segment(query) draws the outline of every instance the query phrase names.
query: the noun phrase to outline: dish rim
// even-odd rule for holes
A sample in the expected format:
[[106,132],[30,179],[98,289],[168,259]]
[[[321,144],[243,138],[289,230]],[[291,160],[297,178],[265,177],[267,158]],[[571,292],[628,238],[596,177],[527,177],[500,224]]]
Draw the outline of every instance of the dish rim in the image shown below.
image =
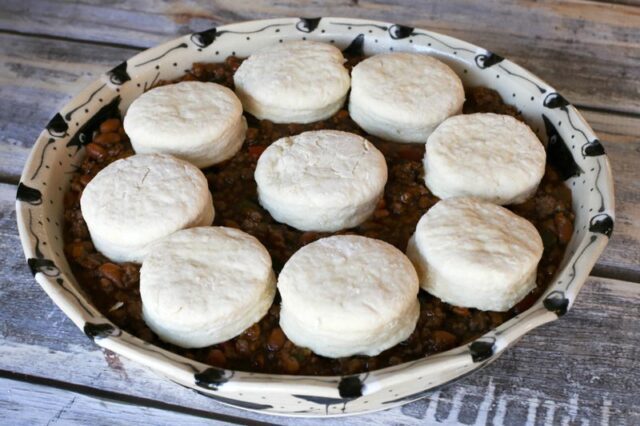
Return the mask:
[[[228,404],[273,414],[304,415],[309,413],[278,412],[222,397],[227,392],[264,393],[266,383],[271,393],[292,395],[301,392],[315,397],[347,402],[402,384],[411,376],[435,375],[441,378],[425,386],[421,392],[410,394],[377,409],[383,409],[415,400],[437,387],[490,363],[530,330],[558,318],[568,311],[610,237],[615,217],[613,183],[609,162],[596,136],[579,112],[548,84],[514,63],[478,46],[434,32],[373,20],[324,17],[320,18],[281,18],[242,22],[182,36],[141,52],[104,74],[65,104],[37,139],[26,163],[18,187],[16,209],[19,234],[28,264],[36,280],[59,308],[98,345],[146,365],[177,382],[195,389]],[[575,228],[572,238],[573,254],[567,249],[559,270],[547,289],[532,307],[475,340],[450,350],[417,360],[370,372],[343,376],[296,376],[235,371],[218,368],[186,358],[155,346],[119,329],[93,307],[80,291],[63,254],[55,256],[52,247],[62,243],[54,240],[45,212],[60,206],[52,197],[46,205],[44,200],[54,190],[33,178],[40,173],[54,178],[53,172],[43,171],[42,164],[50,146],[56,147],[56,142],[66,142],[69,158],[74,158],[82,148],[82,127],[96,115],[84,121],[74,134],[69,129],[72,123],[64,117],[79,106],[86,104],[105,87],[119,98],[120,88],[131,79],[127,69],[129,64],[147,64],[153,60],[164,61],[164,56],[183,45],[211,54],[214,41],[224,35],[241,35],[233,44],[272,28],[281,29],[278,36],[269,35],[269,40],[303,37],[313,39],[326,38],[325,33],[317,34],[322,24],[333,29],[329,34],[353,39],[347,49],[353,46],[364,33],[360,43],[366,42],[368,34],[376,34],[386,44],[403,43],[412,38],[425,37],[429,45],[414,43],[423,51],[457,60],[464,56],[467,63],[473,61],[481,73],[495,66],[503,66],[505,78],[515,76],[525,84],[537,87],[544,100],[540,108],[551,116],[566,116],[574,131],[583,135],[583,145],[569,149],[563,137],[565,130],[551,125],[553,132],[546,134],[551,138],[556,137],[579,169],[586,169],[585,165],[598,166],[598,172],[584,172],[583,178],[593,178],[600,197],[600,206],[593,197],[583,204],[599,211],[588,218],[588,230],[579,238]],[[575,184],[576,175],[568,180]],[[228,55],[216,56],[222,60]],[[437,48],[430,44],[441,43]]]

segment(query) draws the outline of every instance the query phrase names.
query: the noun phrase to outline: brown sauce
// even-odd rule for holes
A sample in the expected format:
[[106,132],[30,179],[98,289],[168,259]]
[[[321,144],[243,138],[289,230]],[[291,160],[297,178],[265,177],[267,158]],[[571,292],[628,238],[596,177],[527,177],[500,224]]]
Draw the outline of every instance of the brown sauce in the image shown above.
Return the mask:
[[[80,168],[73,176],[70,190],[65,197],[65,251],[80,285],[97,308],[119,327],[145,340],[187,357],[216,366],[237,370],[271,373],[322,375],[344,375],[381,368],[413,360],[458,346],[483,334],[531,306],[547,286],[557,269],[573,230],[574,215],[571,209],[571,194],[554,170],[549,167],[534,197],[522,204],[507,207],[534,224],[543,238],[545,250],[537,272],[537,288],[509,312],[487,312],[448,305],[421,290],[419,297],[421,309],[417,328],[407,340],[374,357],[356,356],[334,359],[324,358],[291,343],[279,327],[279,296],[264,318],[237,337],[226,342],[201,349],[185,349],[164,343],[147,327],[142,318],[139,288],[139,265],[130,263],[114,264],[94,249],[80,209],[79,201],[83,188],[97,172],[113,161],[134,154],[118,117],[103,122],[90,143],[86,145],[87,154]],[[438,199],[429,192],[422,179],[424,146],[389,142],[368,135],[351,120],[344,108],[327,120],[309,124],[277,124],[247,116],[249,127],[246,140],[240,152],[227,162],[204,170],[214,197],[216,212],[215,224],[239,228],[257,237],[270,250],[276,274],[292,254],[301,247],[330,233],[302,232],[275,221],[259,204],[253,175],[257,159],[268,145],[281,137],[319,129],[338,129],[363,135],[378,147],[386,157],[389,174],[384,196],[371,218],[359,226],[336,234],[353,233],[387,241],[403,251],[419,219]],[[467,88],[464,113],[493,112],[520,117],[515,108],[504,103],[496,92],[485,88]],[[181,80],[211,81],[233,88],[233,74],[242,60],[230,56],[224,63],[196,64]],[[350,68],[364,58],[351,56],[346,64]]]

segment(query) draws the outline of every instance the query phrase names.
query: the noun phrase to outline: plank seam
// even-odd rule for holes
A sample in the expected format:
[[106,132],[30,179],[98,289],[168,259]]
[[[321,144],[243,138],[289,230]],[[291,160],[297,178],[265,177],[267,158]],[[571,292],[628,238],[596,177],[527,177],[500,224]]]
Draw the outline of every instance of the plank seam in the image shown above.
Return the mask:
[[589,276],[595,278],[612,279],[616,280],[623,281],[640,284],[640,272],[628,268],[611,266],[601,265],[596,264],[592,270]]
[[640,112],[629,111],[629,110],[616,109],[612,107],[602,107],[592,106],[580,104],[573,104],[578,110],[582,110],[592,112],[609,114],[616,115],[629,118],[640,118]]
[[277,424],[273,423],[269,423],[225,414],[220,414],[199,409],[191,408],[146,398],[95,388],[89,386],[76,384],[43,377],[36,376],[4,370],[0,370],[0,377],[11,380],[54,388],[103,400],[136,406],[141,406],[188,415],[242,425],[269,426]]
[[19,176],[17,177],[5,175],[0,175],[0,184],[14,185],[14,186],[18,185],[20,177]]
[[77,38],[52,35],[39,33],[25,32],[0,28],[0,34],[11,35],[32,38],[36,38],[74,43],[117,48],[134,50],[139,52],[146,49],[150,46],[139,46],[120,43],[92,40],[79,39]]
[[[30,38],[38,38],[48,40],[53,40],[95,46],[100,46],[132,50],[138,52],[142,51],[152,46],[139,46],[127,44],[83,39],[39,33],[25,32],[0,28],[0,34],[12,35]],[[576,108],[586,111],[620,115],[620,116],[632,118],[640,118],[640,111],[637,112],[624,109],[618,109],[613,106],[602,107],[600,106],[592,106],[587,104],[573,103]],[[170,37],[166,39],[171,40]],[[175,36],[178,37],[177,33]]]

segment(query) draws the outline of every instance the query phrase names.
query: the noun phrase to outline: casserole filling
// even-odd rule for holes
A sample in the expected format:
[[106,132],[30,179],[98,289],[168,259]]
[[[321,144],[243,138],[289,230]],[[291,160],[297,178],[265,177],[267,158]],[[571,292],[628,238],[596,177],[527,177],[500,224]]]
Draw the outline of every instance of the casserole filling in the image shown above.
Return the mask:
[[[419,219],[438,200],[423,184],[423,167],[424,145],[390,142],[367,134],[352,121],[345,107],[328,119],[308,124],[277,124],[245,114],[248,124],[245,143],[233,158],[204,170],[211,190],[215,193],[216,225],[238,228],[254,236],[269,250],[276,274],[293,253],[306,244],[330,235],[355,234],[384,240],[404,252]],[[557,270],[573,231],[574,214],[572,210],[571,193],[556,172],[548,165],[536,194],[523,204],[505,206],[533,223],[542,237],[545,251],[538,266],[535,289],[509,312],[490,312],[451,306],[423,291],[419,293],[420,311],[417,327],[408,339],[374,357],[356,356],[334,359],[319,356],[288,341],[278,324],[280,300],[278,295],[264,318],[230,341],[199,349],[185,349],[161,341],[143,322],[139,289],[139,265],[132,263],[115,264],[94,249],[80,209],[80,197],[84,188],[99,171],[115,160],[134,154],[118,116],[104,120],[86,147],[86,157],[72,178],[70,190],[65,194],[65,251],[78,282],[96,307],[119,327],[147,341],[189,358],[220,367],[237,370],[271,373],[317,375],[345,375],[387,367],[453,348],[478,337],[531,306],[544,290]],[[254,174],[257,160],[268,145],[282,137],[320,129],[340,130],[364,136],[382,152],[386,160],[389,174],[383,197],[370,218],[357,227],[334,233],[303,232],[276,221],[259,205]],[[160,85],[184,81],[207,81],[225,85],[233,89],[233,75],[243,60],[230,56],[222,63],[196,63],[186,75],[175,81],[162,81]],[[494,90],[476,87],[467,89],[463,113],[488,112],[511,115],[522,120],[516,109],[506,104]],[[347,57],[349,70],[364,57]]]

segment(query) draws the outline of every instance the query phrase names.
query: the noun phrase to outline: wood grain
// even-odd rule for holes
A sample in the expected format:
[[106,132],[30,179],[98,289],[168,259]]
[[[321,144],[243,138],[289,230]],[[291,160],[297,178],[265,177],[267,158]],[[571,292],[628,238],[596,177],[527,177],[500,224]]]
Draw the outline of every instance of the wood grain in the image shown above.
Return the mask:
[[[113,65],[134,54],[138,50],[108,46],[97,46],[62,40],[49,40],[43,45],[40,38],[0,34],[0,122],[4,128],[0,133],[0,181],[16,183],[33,142],[53,114],[76,93]],[[637,178],[637,166],[640,162],[640,117],[590,111],[585,111],[585,116],[603,141],[612,163],[617,191],[617,221],[613,238],[606,252],[599,261],[596,273],[617,278],[640,281],[640,183]]]
[[232,22],[283,16],[348,16],[398,22],[407,25],[430,29],[461,38],[507,56],[550,82],[576,104],[629,112],[640,113],[640,30],[640,9],[633,6],[584,1],[554,1],[478,2],[470,0],[456,0],[444,2],[411,0],[388,2],[361,0],[345,0],[282,2],[263,0],[244,2],[229,0],[210,2],[206,0],[176,1],[160,0],[67,2],[59,0],[4,0],[0,5],[0,29],[24,33],[59,36],[102,43],[115,43],[140,47],[148,47],[176,36]]
[[230,424],[226,421],[220,421],[153,408],[106,400],[52,387],[13,380],[0,378],[0,417],[6,421],[10,418],[13,426],[49,425],[93,425],[98,426],[105,425],[147,425],[152,419],[153,425],[164,426],[184,425],[191,426],[208,424],[215,425]]
[[39,38],[0,34],[0,180],[13,183],[19,176],[28,154],[29,149],[50,118],[72,97],[106,70],[135,54],[139,50],[100,46],[60,40],[48,40],[44,41]]
[[584,116],[596,132],[603,142],[611,163],[614,180],[616,207],[616,219],[614,233],[607,247],[595,267],[593,273],[599,275],[632,281],[640,283],[640,182],[638,178],[640,162],[640,118],[604,113],[583,111]]
[[592,272],[608,278],[590,277],[572,310],[560,320],[531,332],[490,367],[413,403],[384,412],[349,418],[347,423],[358,425],[407,424],[640,424],[640,182],[640,30],[639,0],[600,1],[560,0],[498,2],[393,0],[301,0],[297,2],[206,0],[82,0],[71,3],[63,0],[3,0],[0,4],[0,183],[0,223],[0,419],[11,419],[11,424],[214,424],[220,421],[247,423],[268,422],[299,425],[325,424],[335,422],[272,417],[233,409],[167,381],[139,365],[97,347],[72,324],[38,286],[26,267],[15,225],[14,199],[17,181],[34,140],[53,114],[74,95],[101,73],[143,49],[176,36],[232,22],[282,16],[348,16],[397,22],[457,36],[511,58],[546,80],[579,106],[602,141],[612,163],[616,187],[616,224],[612,240]]
[[[640,285],[611,279],[590,278],[572,310],[560,320],[536,330],[527,335],[512,349],[488,368],[455,384],[450,385],[420,401],[381,413],[352,418],[349,423],[364,425],[394,423],[413,424],[459,422],[473,424],[521,422],[527,418],[536,423],[569,421],[578,424],[587,420],[604,424],[608,418],[614,425],[624,420],[629,424],[640,422],[640,394],[636,391],[640,378]],[[111,398],[125,401],[132,397],[193,409],[196,416],[198,410],[258,420],[271,419],[225,407],[203,396],[177,386],[134,363],[98,348],[57,309],[33,279],[26,267],[15,229],[15,214],[12,208],[15,186],[3,184],[0,189],[0,286],[0,370],[46,378],[73,386],[83,386],[83,393],[100,395],[100,390],[110,392]],[[279,424],[313,424],[317,422],[277,418]]]

